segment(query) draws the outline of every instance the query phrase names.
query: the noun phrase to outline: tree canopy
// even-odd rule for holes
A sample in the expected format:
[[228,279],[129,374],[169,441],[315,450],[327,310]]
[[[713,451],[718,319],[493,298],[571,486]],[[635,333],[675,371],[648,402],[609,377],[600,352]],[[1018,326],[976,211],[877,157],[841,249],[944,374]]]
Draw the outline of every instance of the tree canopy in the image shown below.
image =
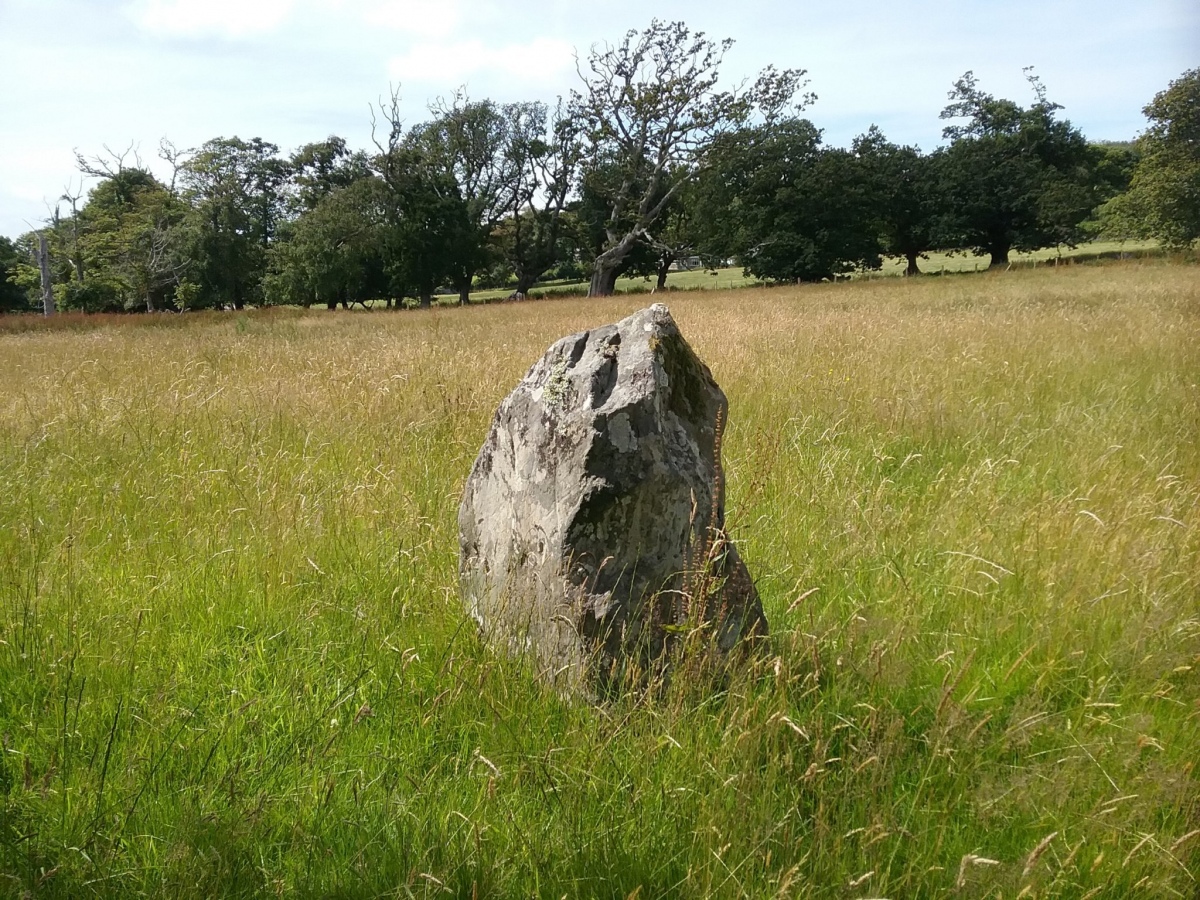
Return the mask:
[[28,291],[21,282],[22,255],[14,241],[5,237],[0,237],[0,312],[26,311],[32,308]]
[[1200,68],[1187,71],[1156,96],[1143,110],[1151,124],[1135,146],[1139,156],[1133,171],[1128,193],[1117,198],[1107,214],[1127,233],[1158,239],[1171,248],[1180,249],[1188,247],[1200,237]]
[[719,67],[733,40],[711,41],[701,32],[693,34],[684,23],[654,20],[644,31],[630,30],[618,45],[594,47],[587,59],[587,72],[580,71],[585,89],[572,95],[572,113],[587,131],[592,150],[594,190],[605,199],[609,211],[605,225],[605,240],[593,264],[590,295],[610,295],[623,262],[659,219],[680,188],[696,169],[705,165],[708,150],[721,134],[745,122],[760,104],[773,112],[785,105],[798,90],[803,71],[766,69],[750,90],[719,90]]
[[932,249],[987,254],[1002,268],[1012,252],[1075,243],[1097,233],[1156,238],[1168,247],[1187,248],[1200,234],[1200,69],[1186,72],[1144,108],[1151,125],[1137,142],[1092,143],[1063,116],[1036,75],[1026,72],[1033,99],[1026,105],[987,93],[969,71],[955,82],[942,115],[946,145],[928,152],[894,143],[873,125],[846,147],[828,146],[806,111],[805,71],[764,68],[755,80],[727,86],[719,78],[730,40],[713,40],[679,22],[654,21],[615,43],[594,45],[579,64],[580,88],[555,104],[471,99],[463,90],[429,104],[425,121],[403,122],[396,88],[373,110],[373,148],[355,149],[335,134],[285,153],[264,138],[217,137],[187,151],[163,140],[153,172],[133,147],[76,160],[92,189],[68,185],[44,228],[0,244],[0,311],[40,309],[39,237],[47,238],[53,298],[61,309],[91,312],[240,307],[263,304],[429,306],[436,294],[456,294],[461,304],[481,285],[508,287],[521,298],[546,276],[585,279],[592,296],[612,293],[618,275],[644,276],[661,290],[674,266],[741,264],[749,274],[771,281],[814,281],[878,267],[885,256],[902,258],[908,275],[920,274],[920,259]]
[[938,172],[948,200],[948,238],[950,244],[991,255],[991,267],[1007,265],[1011,249],[1027,251],[1063,243],[1072,244],[1084,238],[1082,223],[1101,201],[1094,173],[1095,153],[1080,130],[1056,116],[1061,107],[1049,100],[1039,78],[1025,70],[1035,100],[1028,108],[984,92],[970,71],[956,81],[940,117],[960,122],[945,127],[943,136],[951,141]]
[[849,150],[822,147],[820,130],[807,119],[790,118],[735,131],[722,137],[713,150],[713,164],[701,184],[701,218],[707,222],[704,244],[709,255],[738,257],[750,274],[772,281],[812,281],[830,278],[858,267],[878,267],[881,240],[872,210],[869,173],[865,165]]

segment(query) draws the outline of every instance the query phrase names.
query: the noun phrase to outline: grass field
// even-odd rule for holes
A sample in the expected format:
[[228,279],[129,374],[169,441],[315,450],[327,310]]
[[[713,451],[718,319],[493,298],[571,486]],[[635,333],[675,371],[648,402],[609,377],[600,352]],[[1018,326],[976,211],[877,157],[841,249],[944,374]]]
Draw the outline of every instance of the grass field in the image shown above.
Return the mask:
[[731,527],[761,591],[773,631],[769,651],[716,695],[677,682],[668,693],[597,708],[565,701],[532,681],[522,664],[481,648],[456,599],[458,494],[497,403],[554,338],[623,316],[645,297],[394,313],[270,311],[0,326],[0,896],[793,897],[1197,897],[1200,865],[1200,280],[1194,267],[1148,263],[681,295],[670,299],[675,319],[731,398],[724,448]]
[[[1118,254],[1151,255],[1159,252],[1157,243],[1152,241],[1096,241],[1073,248],[1047,248],[1031,252],[1013,252],[1009,257],[1014,268],[1053,263],[1056,259],[1064,263],[1081,262]],[[714,270],[673,271],[668,275],[668,289],[687,291],[702,289],[730,289],[758,285],[757,279],[746,276],[741,266]],[[951,274],[985,271],[991,259],[966,253],[951,254],[939,252],[932,252],[918,262],[923,274]],[[554,295],[586,292],[586,282],[568,283],[556,282],[535,289],[534,294]],[[851,277],[887,277],[903,275],[906,263],[900,258],[886,258],[880,270]],[[654,280],[643,277],[617,279],[617,292],[645,292],[655,285]],[[471,300],[485,302],[502,300],[511,294],[511,289],[473,291]],[[457,304],[457,296],[444,298],[447,305]]]

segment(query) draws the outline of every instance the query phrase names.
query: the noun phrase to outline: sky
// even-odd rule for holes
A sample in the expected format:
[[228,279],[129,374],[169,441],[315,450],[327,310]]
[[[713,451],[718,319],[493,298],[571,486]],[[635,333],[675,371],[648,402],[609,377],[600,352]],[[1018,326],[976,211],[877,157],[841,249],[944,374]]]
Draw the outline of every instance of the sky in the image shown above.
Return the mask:
[[618,42],[627,30],[644,28],[652,18],[685,21],[692,30],[736,41],[723,63],[722,81],[732,86],[768,65],[805,69],[817,101],[806,111],[831,145],[845,145],[874,123],[892,140],[929,150],[942,143],[939,115],[954,79],[971,69],[986,92],[1027,104],[1032,98],[1022,70],[1031,65],[1065,115],[1092,140],[1130,140],[1146,126],[1141,108],[1183,72],[1200,65],[1200,3],[1195,0],[841,0],[686,0],[571,2],[562,0],[68,0],[0,0],[0,235],[13,237],[41,225],[62,194],[90,187],[76,169],[74,154],[105,155],[107,147],[162,173],[155,154],[162,137],[185,149],[219,136],[262,137],[287,151],[336,133],[357,149],[371,146],[371,104],[398,87],[405,119],[411,125],[428,117],[427,104],[464,86],[472,99],[552,101],[580,84],[576,68],[592,46]]

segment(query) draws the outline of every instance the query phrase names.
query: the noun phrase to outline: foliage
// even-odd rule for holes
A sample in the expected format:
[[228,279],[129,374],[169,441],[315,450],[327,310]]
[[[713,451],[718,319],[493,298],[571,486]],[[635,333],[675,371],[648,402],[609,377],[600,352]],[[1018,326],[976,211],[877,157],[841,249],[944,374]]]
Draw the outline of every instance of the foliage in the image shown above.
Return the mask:
[[294,215],[314,209],[321,200],[337,189],[345,188],[369,174],[369,160],[363,151],[351,151],[343,138],[332,134],[324,141],[306,144],[294,152],[289,159],[290,181],[289,211]]
[[944,246],[942,223],[947,210],[939,170],[944,154],[941,150],[930,155],[923,155],[917,147],[893,145],[874,125],[868,132],[855,140],[853,149],[856,157],[863,162],[869,183],[870,203],[882,241],[881,250],[885,255],[905,258],[907,276],[920,274],[918,260],[929,251]]
[[313,207],[288,226],[285,240],[273,244],[268,255],[268,274],[265,282],[267,299],[273,303],[289,303],[305,307],[321,302],[331,309],[391,295],[385,274],[384,248],[388,239],[384,224],[384,184],[374,176],[365,176],[344,187],[335,188],[320,198]]
[[693,35],[684,23],[654,21],[642,33],[631,29],[617,46],[594,47],[588,58],[583,91],[572,93],[571,114],[584,125],[592,148],[593,172],[604,176],[593,180],[593,189],[603,197],[610,212],[605,223],[605,240],[593,266],[592,295],[609,295],[624,260],[651,229],[718,136],[748,119],[758,104],[774,112],[786,105],[800,86],[803,71],[766,69],[750,91],[718,90],[720,62],[733,41],[710,42],[701,31]]
[[58,309],[65,311],[79,311],[87,313],[103,313],[122,312],[126,310],[124,285],[120,282],[100,275],[82,282],[71,280],[63,282],[55,287],[55,298]]
[[88,202],[78,216],[81,234],[81,256],[86,270],[96,276],[90,279],[79,278],[64,290],[62,306],[91,312],[141,309],[149,311],[172,307],[174,288],[185,265],[179,254],[177,229],[185,214],[185,207],[148,170],[126,167],[101,180],[88,195]]
[[737,256],[754,277],[775,281],[819,281],[860,267],[875,268],[880,264],[881,243],[872,204],[870,172],[862,160],[849,151],[821,146],[820,132],[808,119],[790,118],[731,133],[714,144],[711,169],[698,193],[703,197],[700,215],[708,232],[703,244],[711,256]]
[[0,312],[26,311],[33,308],[28,290],[21,281],[21,267],[27,264],[16,243],[7,238],[0,236]]
[[496,104],[490,100],[472,101],[461,90],[448,102],[443,100],[431,107],[435,119],[415,129],[409,140],[421,149],[428,164],[448,183],[453,182],[457,199],[461,204],[465,226],[453,232],[457,240],[451,251],[450,276],[463,305],[467,304],[475,274],[495,261],[496,251],[492,237],[501,220],[515,209],[523,190],[525,173],[518,147],[530,139],[527,129],[535,128],[539,112],[544,115],[544,108],[537,104]]
[[[613,211],[611,185],[621,177],[612,164],[592,159],[581,174],[577,199],[571,203],[568,238],[583,262],[590,278],[595,268],[594,260],[604,252],[610,228],[615,224],[616,230],[624,233],[633,227],[633,218],[627,215],[615,223],[611,222]],[[618,277],[633,275],[641,277],[649,273],[654,267],[654,257],[647,234],[643,233],[629,248],[622,260],[615,264]]]
[[386,270],[395,296],[410,296],[418,298],[421,306],[429,307],[435,289],[453,275],[458,249],[470,240],[471,224],[452,176],[429,165],[425,150],[409,142],[391,147],[378,156],[375,163],[380,177],[386,254]]
[[553,110],[543,104],[526,104],[519,107],[513,126],[513,140],[509,148],[513,165],[519,174],[510,214],[499,223],[494,233],[501,252],[516,281],[516,293],[525,294],[546,271],[557,265],[560,273],[566,268],[577,272],[577,247],[571,246],[568,207],[585,154],[579,124],[560,100]]
[[[950,146],[930,153],[892,143],[874,126],[845,149],[823,146],[819,129],[799,115],[813,95],[800,95],[805,73],[766,66],[755,81],[725,89],[718,78],[730,41],[714,41],[678,22],[654,21],[615,44],[596,45],[580,64],[581,88],[556,104],[470,99],[463,90],[429,105],[429,119],[410,125],[401,120],[398,87],[372,111],[372,151],[355,150],[336,134],[286,153],[261,138],[218,137],[190,151],[162,141],[154,173],[134,147],[75,159],[92,190],[69,183],[43,226],[53,293],[63,310],[89,313],[322,304],[331,309],[360,303],[432,306],[434,296],[455,293],[463,304],[486,288],[530,297],[541,280],[590,278],[589,294],[610,294],[621,277],[641,278],[635,289],[665,288],[676,264],[727,267],[736,257],[750,279],[814,281],[878,269],[881,257],[902,258],[910,275],[933,253],[972,251],[1003,267],[1013,254],[1073,246],[1083,238],[1156,238],[1170,248],[1188,247],[1200,227],[1200,163],[1195,135],[1199,69],[1186,73],[1145,108],[1152,125],[1139,142],[1089,144],[1029,74],[1035,100],[1028,108],[983,92],[970,71],[956,82],[944,112]],[[0,252],[0,311],[27,308],[40,294],[40,276],[26,235]]]
[[278,156],[278,147],[259,138],[248,141],[235,137],[210,139],[182,166],[181,175],[189,209],[181,231],[184,253],[189,262],[187,277],[199,286],[199,301],[206,306],[229,306],[236,309],[261,302],[267,252],[282,218],[289,164]]
[[1011,249],[1030,250],[1062,243],[1072,245],[1085,237],[1081,224],[1106,197],[1094,174],[1096,154],[1079,130],[1055,115],[1060,106],[1049,101],[1039,79],[1026,70],[1036,101],[1027,108],[983,92],[971,71],[956,81],[941,118],[966,121],[945,127],[944,136],[952,141],[939,168],[948,199],[947,227],[951,245],[971,248],[979,255],[990,254],[992,267],[1006,265]]
[[1200,68],[1186,71],[1143,109],[1151,124],[1137,143],[1139,157],[1133,172],[1129,191],[1115,200],[1106,211],[1111,230],[1143,237],[1154,237],[1169,247],[1179,249],[1188,247],[1200,237],[1200,72]]

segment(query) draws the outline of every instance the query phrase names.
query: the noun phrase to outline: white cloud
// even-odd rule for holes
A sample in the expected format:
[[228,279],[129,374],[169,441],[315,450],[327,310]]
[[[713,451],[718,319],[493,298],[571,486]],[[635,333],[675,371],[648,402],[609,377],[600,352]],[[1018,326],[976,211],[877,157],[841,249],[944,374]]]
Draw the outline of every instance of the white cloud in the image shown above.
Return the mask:
[[574,46],[566,41],[551,38],[539,37],[528,42],[500,45],[473,39],[443,43],[428,43],[417,45],[404,55],[393,57],[388,64],[389,76],[403,84],[449,82],[461,84],[473,75],[486,75],[490,83],[499,82],[508,87],[535,86],[547,92],[556,92],[574,69]]
[[456,31],[463,22],[463,12],[457,0],[377,0],[363,7],[362,16],[368,24],[429,37],[444,37]]
[[239,38],[276,29],[289,16],[296,0],[139,0],[126,9],[137,24],[147,30],[159,34],[185,36],[216,35],[232,38]]

